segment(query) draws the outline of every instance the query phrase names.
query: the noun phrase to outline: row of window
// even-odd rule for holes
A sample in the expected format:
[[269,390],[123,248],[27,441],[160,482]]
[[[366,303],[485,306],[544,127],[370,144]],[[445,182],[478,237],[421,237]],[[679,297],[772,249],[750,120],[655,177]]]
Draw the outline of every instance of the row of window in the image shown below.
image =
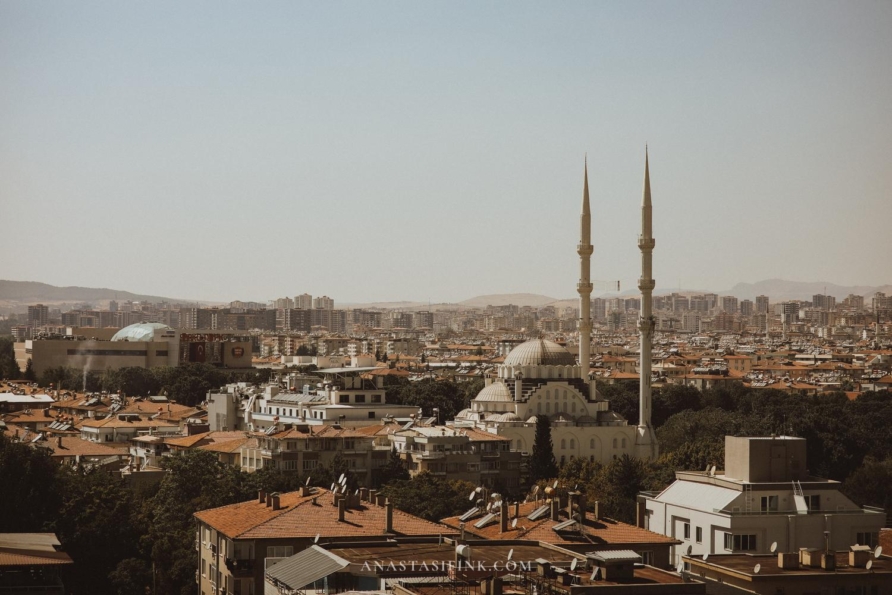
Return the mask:
[[[361,404],[366,403],[366,395],[362,394],[353,395],[353,403],[357,404]],[[339,394],[339,403],[344,404],[348,404],[351,402],[349,394]],[[382,396],[379,394],[371,395],[370,402],[373,403],[382,403]]]

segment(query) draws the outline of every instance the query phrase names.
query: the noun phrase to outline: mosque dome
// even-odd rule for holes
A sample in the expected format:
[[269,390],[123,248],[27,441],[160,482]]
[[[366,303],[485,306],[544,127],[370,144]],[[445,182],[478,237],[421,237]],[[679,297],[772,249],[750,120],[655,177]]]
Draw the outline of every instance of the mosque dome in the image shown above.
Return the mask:
[[168,330],[172,330],[170,326],[160,323],[139,323],[130,325],[119,330],[111,339],[111,341],[146,341],[150,342],[154,340],[156,335]]
[[503,413],[491,416],[487,421],[500,422],[519,422],[523,420],[515,413],[511,412]]
[[480,391],[474,401],[503,402],[509,402],[513,401],[513,396],[510,390],[506,384],[502,382],[494,382]]
[[576,366],[576,359],[567,349],[554,342],[542,339],[535,339],[521,344],[514,348],[507,356],[504,361],[504,366]]

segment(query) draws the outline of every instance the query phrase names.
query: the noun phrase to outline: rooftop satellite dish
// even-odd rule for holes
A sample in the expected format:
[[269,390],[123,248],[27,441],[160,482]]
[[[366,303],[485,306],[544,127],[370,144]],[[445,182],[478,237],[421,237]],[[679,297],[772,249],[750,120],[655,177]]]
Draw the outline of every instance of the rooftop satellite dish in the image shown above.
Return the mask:
[[778,546],[777,542],[773,542],[770,547],[770,551],[772,554],[776,552]]
[[717,466],[713,465],[710,470],[710,474],[711,476],[715,476],[716,472],[716,467]]
[[539,486],[538,485],[534,485],[531,492],[534,496],[535,495],[537,494],[539,490]]
[[578,491],[578,484],[575,484],[574,487],[574,491]]
[[346,474],[342,473],[339,478],[338,481],[339,483],[343,483],[345,479],[345,475]]
[[557,489],[559,484],[559,481],[557,480],[556,479],[552,487],[553,489]]
[[708,553],[704,553],[702,557],[703,562],[704,561],[707,561],[709,556],[709,554]]
[[575,571],[577,567],[578,563],[578,559],[576,558],[574,558],[571,563],[570,568],[571,571]]
[[517,519],[516,517],[512,520],[511,527],[513,529],[515,529],[517,525]]
[[761,570],[761,564],[756,564],[753,570],[754,574],[759,574],[759,573]]
[[600,567],[596,567],[591,576],[591,581],[600,580],[601,578],[601,569]]
[[314,543],[318,543],[318,542],[320,538],[320,534],[317,533],[317,534],[314,539]]
[[676,569],[679,574],[683,573],[684,569],[684,562],[682,561],[680,561],[677,566]]
[[870,571],[873,565],[873,560],[870,560],[866,563],[865,568],[866,570]]
[[510,561],[512,560],[514,550],[513,549],[510,549],[507,556],[507,560]]
[[474,491],[472,491],[469,496],[469,501],[473,501],[475,499],[476,495],[476,490]]
[[482,486],[479,486],[474,490],[478,493],[482,493],[483,492],[483,488]]
[[709,471],[711,466],[709,465],[711,464],[707,464],[705,470],[704,470],[707,475]]
[[692,545],[688,545],[686,549],[686,555],[691,555],[692,551]]
[[359,489],[356,489],[354,493],[354,495],[358,495],[359,493]]
[[332,483],[330,489],[333,493],[334,492],[336,488],[336,484],[334,483]]
[[883,553],[883,549],[882,546],[877,546],[874,553],[875,558],[879,558],[882,554]]
[[311,479],[311,478],[312,477],[308,476],[306,481],[305,484],[307,486],[309,486]]

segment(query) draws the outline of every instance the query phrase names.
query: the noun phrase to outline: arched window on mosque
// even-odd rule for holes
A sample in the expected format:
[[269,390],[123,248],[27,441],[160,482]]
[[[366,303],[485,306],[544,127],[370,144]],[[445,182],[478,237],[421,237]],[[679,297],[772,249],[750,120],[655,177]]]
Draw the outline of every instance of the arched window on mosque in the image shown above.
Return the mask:
[[618,441],[615,437],[612,442],[613,442],[613,448],[616,449],[618,445]]
[[550,398],[550,390],[546,390],[545,392],[545,396],[548,401]]
[[623,438],[622,441],[622,448],[625,449],[626,447],[626,438]]
[[575,449],[576,445],[575,444],[575,439],[570,439],[570,449]]
[[590,441],[590,449],[593,450],[595,449],[595,440],[593,437]]
[[546,414],[550,414],[551,411],[550,402],[548,403],[546,403]]
[[574,400],[571,405],[571,412],[574,413],[576,412],[576,403]]
[[566,449],[566,441],[565,439],[561,439],[561,449]]

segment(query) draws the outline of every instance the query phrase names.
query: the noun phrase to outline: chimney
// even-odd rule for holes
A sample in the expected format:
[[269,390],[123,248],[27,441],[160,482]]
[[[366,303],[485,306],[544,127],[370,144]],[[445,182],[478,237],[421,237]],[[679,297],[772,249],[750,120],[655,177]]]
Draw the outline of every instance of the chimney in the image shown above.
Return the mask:
[[[599,501],[596,500],[594,503],[594,520],[601,520],[600,510],[600,506]],[[640,515],[639,522],[638,526],[643,528],[644,522],[643,515]]]
[[266,500],[266,492],[263,490],[259,490],[258,495],[259,503],[263,504]]
[[580,524],[584,526],[586,519],[587,514],[586,509],[587,504],[585,495],[580,493],[579,498],[579,502],[578,506],[579,508]]
[[338,522],[345,522],[346,499],[342,497],[337,501],[338,507]]
[[560,501],[556,494],[552,499],[550,512],[551,520],[556,522],[560,520]]
[[301,497],[305,497],[310,495],[310,490],[308,486],[305,485],[300,487],[300,495]]
[[281,506],[280,505],[280,496],[277,492],[271,496],[272,502],[272,509],[275,511],[280,510]]
[[387,501],[386,497],[382,494],[377,494],[376,499],[376,504],[380,506],[384,506],[386,501]]
[[515,502],[514,509],[514,516],[515,518],[519,518],[520,514],[520,504],[519,502]]
[[568,515],[568,519],[573,519],[574,509],[574,501],[577,495],[577,493],[571,490],[568,494],[568,504],[567,509]]
[[61,448],[62,446],[62,438],[61,436],[57,436],[57,448]]
[[393,505],[388,498],[385,503],[385,533],[393,533]]
[[368,499],[369,490],[367,488],[363,487],[361,488],[360,489],[360,500],[363,501],[367,501]]
[[267,507],[271,507],[272,505],[272,494],[270,493],[266,495],[266,505]]
[[500,532],[505,533],[508,531],[508,504],[506,500],[502,499],[500,503]]
[[368,492],[368,499],[369,503],[374,504],[376,504],[376,498],[377,490],[373,489],[369,489]]
[[646,504],[643,496],[639,496],[636,505],[636,525],[641,528],[645,528],[646,512]]

